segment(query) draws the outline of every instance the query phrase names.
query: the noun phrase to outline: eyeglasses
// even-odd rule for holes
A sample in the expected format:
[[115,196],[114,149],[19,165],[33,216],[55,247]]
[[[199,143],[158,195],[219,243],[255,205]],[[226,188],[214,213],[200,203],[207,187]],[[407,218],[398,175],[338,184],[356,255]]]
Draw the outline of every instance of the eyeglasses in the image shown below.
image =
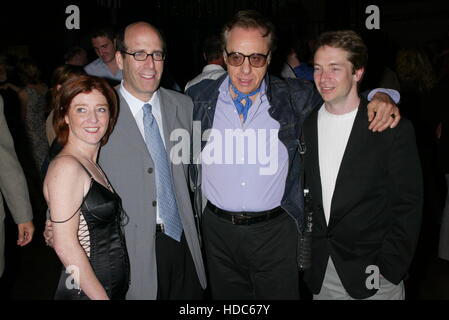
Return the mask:
[[149,55],[150,56],[152,57],[154,61],[161,61],[165,60],[166,55],[165,52],[161,51],[156,51],[152,53],[147,53],[144,51],[139,51],[134,53],[130,53],[122,50],[121,52],[125,54],[127,54],[133,56],[136,61],[146,61]]
[[265,55],[264,54],[254,53],[250,55],[245,55],[241,53],[237,52],[234,52],[228,53],[226,49],[225,48],[225,52],[227,56],[227,63],[235,67],[241,66],[244,62],[245,58],[248,58],[249,62],[252,67],[258,68],[262,67],[266,64],[270,51]]

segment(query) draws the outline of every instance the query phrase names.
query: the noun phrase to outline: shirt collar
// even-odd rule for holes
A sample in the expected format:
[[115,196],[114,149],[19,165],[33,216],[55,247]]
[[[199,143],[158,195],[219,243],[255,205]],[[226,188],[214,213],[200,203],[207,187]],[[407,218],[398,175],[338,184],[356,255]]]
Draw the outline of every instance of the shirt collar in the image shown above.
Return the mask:
[[[232,100],[229,90],[229,76],[226,76],[226,77],[222,83],[219,88],[219,93],[221,97],[228,97]],[[266,90],[266,84],[265,79],[263,79],[260,86],[261,91],[260,89],[259,95],[257,99],[261,99],[260,100],[261,103],[265,103],[267,101]]]
[[124,85],[124,81],[122,80],[120,87],[120,92],[128,104],[133,115],[135,117],[137,113],[141,111],[144,104],[149,103],[152,107],[153,108],[159,108],[159,90],[153,93],[152,98],[148,101],[145,102],[139,99],[134,96],[126,89]]
[[[219,88],[219,91],[222,96],[222,94],[229,95],[230,97],[229,88],[229,76],[227,76],[222,83]],[[260,86],[260,97],[264,97],[266,94],[266,86],[265,79],[263,79]]]

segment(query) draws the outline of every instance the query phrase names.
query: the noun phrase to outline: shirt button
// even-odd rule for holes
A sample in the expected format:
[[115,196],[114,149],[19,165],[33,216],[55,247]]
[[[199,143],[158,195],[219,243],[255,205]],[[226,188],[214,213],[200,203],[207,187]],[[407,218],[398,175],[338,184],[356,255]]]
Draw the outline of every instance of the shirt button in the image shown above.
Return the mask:
[[153,201],[152,203],[153,207],[156,207],[157,205],[157,201]]
[[149,168],[148,171],[149,174],[152,174],[154,170],[153,168]]

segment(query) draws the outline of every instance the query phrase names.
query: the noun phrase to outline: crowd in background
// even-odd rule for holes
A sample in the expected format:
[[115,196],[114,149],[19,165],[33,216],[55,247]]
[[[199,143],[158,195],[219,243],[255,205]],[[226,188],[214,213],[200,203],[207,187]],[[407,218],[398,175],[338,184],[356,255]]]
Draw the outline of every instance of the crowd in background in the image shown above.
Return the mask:
[[[401,101],[398,106],[402,115],[413,123],[424,177],[424,221],[421,238],[430,237],[428,225],[441,225],[441,238],[449,241],[449,212],[444,212],[444,206],[447,199],[447,183],[449,183],[449,107],[444,95],[449,88],[449,44],[444,40],[431,47],[404,48],[379,55],[374,51],[370,52],[368,69],[362,87],[383,87],[397,89],[401,94]],[[86,48],[76,45],[61,53],[61,66],[54,70],[48,70],[34,62],[32,57],[20,58],[0,53],[0,94],[4,101],[4,111],[7,123],[14,141],[16,151],[27,180],[37,233],[41,233],[45,218],[46,206],[42,193],[42,180],[48,161],[49,151],[56,147],[52,145],[54,137],[51,132],[52,96],[64,79],[64,72],[79,74],[89,73],[89,68],[83,69],[88,63],[87,59],[89,50],[94,50],[100,60],[104,57],[99,47],[92,41],[93,48]],[[295,77],[313,81],[313,64],[311,50],[313,46],[313,39],[301,39],[299,34],[293,42],[281,44],[282,51],[276,53],[277,61],[272,62],[271,73],[284,77]],[[221,60],[220,45],[212,45],[209,37],[205,42],[204,51],[205,65],[212,64],[220,66],[213,69],[217,77],[225,72],[225,65]],[[162,86],[182,92],[182,88],[187,88],[185,83],[177,83],[176,69],[172,67],[172,73],[164,72]],[[111,84],[120,84],[120,77],[108,79]],[[52,79],[44,79],[41,74],[53,74]],[[449,245],[440,242],[440,247]],[[104,37],[100,34],[93,38]],[[192,74],[190,78],[194,78],[197,74]],[[34,241],[43,241],[39,237]],[[440,257],[449,261],[449,257]],[[114,39],[109,39],[114,44]]]

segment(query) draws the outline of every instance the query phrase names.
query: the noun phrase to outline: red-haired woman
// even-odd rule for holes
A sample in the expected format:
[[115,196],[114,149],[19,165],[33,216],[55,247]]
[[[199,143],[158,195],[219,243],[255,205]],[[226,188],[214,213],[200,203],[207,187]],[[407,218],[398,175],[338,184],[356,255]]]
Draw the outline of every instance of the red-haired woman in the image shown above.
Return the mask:
[[44,193],[50,212],[53,228],[53,244],[56,252],[64,266],[56,293],[55,299],[124,299],[129,283],[129,262],[122,227],[126,217],[121,207],[121,200],[110,185],[107,178],[96,162],[100,146],[106,143],[116,121],[118,110],[115,91],[102,79],[89,76],[79,76],[63,84],[54,101],[54,129],[59,143],[64,146],[56,158],[51,162],[44,181]]

